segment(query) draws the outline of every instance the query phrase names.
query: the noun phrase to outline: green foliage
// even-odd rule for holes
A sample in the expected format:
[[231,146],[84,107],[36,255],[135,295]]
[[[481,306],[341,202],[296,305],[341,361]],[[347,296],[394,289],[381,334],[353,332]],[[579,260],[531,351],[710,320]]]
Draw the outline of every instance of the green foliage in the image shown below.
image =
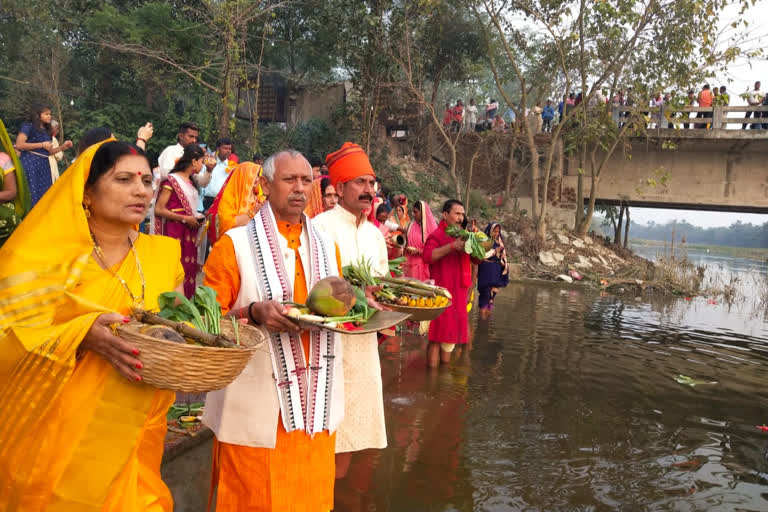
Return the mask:
[[494,209],[492,204],[483,192],[474,188],[470,193],[467,207],[470,218],[479,219],[492,219],[494,214]]
[[293,129],[288,129],[276,124],[270,124],[260,130],[260,146],[262,154],[267,156],[283,149],[290,148],[299,151],[310,160],[324,161],[326,155],[338,149],[345,142],[344,131],[333,129],[321,120],[314,119],[297,125]]

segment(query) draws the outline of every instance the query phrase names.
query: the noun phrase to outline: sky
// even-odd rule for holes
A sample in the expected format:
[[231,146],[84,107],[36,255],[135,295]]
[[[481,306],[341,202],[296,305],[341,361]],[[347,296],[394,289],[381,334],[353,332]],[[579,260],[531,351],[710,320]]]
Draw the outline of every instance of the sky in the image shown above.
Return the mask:
[[664,224],[671,221],[676,220],[680,221],[684,220],[691,224],[706,228],[711,227],[729,226],[738,221],[759,225],[768,222],[768,215],[762,214],[737,213],[731,212],[719,212],[684,210],[630,207],[630,217],[632,221],[641,224],[647,224],[652,221],[658,224]]

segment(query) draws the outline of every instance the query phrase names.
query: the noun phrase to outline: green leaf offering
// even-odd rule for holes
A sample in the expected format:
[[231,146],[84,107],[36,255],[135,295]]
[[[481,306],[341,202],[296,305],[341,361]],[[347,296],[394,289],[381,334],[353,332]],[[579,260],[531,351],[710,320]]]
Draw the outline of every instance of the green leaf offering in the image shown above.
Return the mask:
[[177,322],[190,322],[199,330],[215,335],[220,334],[221,309],[216,299],[216,291],[206,286],[198,286],[192,302],[179,292],[167,292],[158,296],[159,316]]
[[454,225],[446,227],[446,234],[451,237],[466,240],[464,248],[465,252],[474,258],[480,260],[485,259],[486,252],[480,243],[488,241],[488,236],[482,232],[470,232]]

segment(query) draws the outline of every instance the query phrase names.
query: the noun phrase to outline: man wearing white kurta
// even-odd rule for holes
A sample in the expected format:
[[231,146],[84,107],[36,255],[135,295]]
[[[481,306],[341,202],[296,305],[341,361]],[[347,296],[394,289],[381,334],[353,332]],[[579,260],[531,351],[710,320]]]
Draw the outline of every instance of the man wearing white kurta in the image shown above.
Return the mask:
[[[382,276],[388,272],[387,248],[382,232],[366,219],[363,211],[371,206],[374,195],[375,175],[367,156],[360,146],[346,142],[340,150],[329,155],[326,160],[330,179],[339,196],[339,202],[334,208],[315,217],[312,222],[317,229],[328,234],[336,243],[340,252],[342,265],[356,264],[362,259],[369,260],[374,273]],[[336,453],[351,452],[371,448],[383,449],[387,445],[384,415],[381,373],[376,333],[342,337],[345,383],[345,416],[337,431]],[[345,462],[337,457],[337,476],[343,476]]]

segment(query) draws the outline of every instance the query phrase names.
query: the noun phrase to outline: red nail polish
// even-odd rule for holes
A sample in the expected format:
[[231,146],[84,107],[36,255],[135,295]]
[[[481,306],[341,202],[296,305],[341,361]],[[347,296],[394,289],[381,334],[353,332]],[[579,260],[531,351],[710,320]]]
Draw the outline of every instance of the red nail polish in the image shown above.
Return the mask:
[[139,353],[139,350],[135,349],[131,352],[135,355],[139,355],[140,351]]
[[142,369],[143,367],[142,363],[140,362],[135,364],[137,369]]
[[136,381],[140,381],[142,380],[140,376],[136,376]]
[[128,323],[130,322],[130,318],[125,317],[123,320],[123,323]]

